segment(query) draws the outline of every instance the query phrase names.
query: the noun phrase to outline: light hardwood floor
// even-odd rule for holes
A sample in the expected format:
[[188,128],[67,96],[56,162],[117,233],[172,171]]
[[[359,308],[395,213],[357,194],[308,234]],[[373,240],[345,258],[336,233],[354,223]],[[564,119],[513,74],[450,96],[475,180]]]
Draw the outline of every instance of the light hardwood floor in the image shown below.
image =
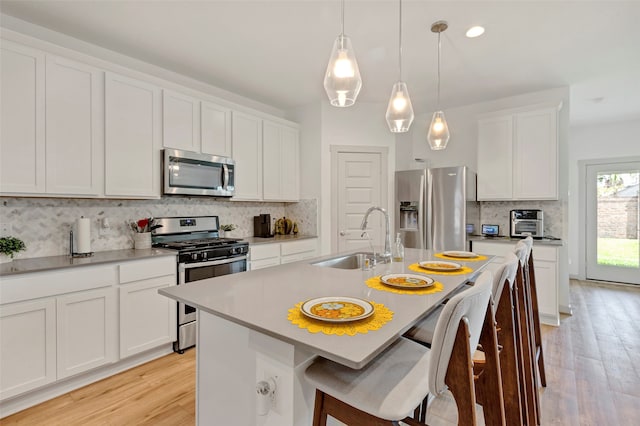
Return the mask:
[[[640,288],[603,285],[571,281],[571,297],[574,314],[563,318],[559,327],[542,326],[548,387],[541,390],[542,425],[617,426],[637,424],[640,414]],[[115,376],[69,393],[1,420],[1,425],[195,425],[195,351],[191,350],[182,355],[172,354]],[[430,406],[428,422],[433,426],[456,424],[456,415],[452,400],[445,393]]]

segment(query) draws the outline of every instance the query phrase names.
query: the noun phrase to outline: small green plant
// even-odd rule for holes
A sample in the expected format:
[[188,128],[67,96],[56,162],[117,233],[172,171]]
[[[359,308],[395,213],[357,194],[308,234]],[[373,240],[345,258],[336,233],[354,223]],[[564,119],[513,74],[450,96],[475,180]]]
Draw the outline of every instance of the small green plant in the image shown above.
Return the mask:
[[220,225],[220,230],[227,231],[232,231],[236,229],[236,225],[234,224],[224,224]]
[[0,253],[4,254],[9,257],[13,259],[15,253],[26,250],[25,243],[21,240],[17,238],[9,236],[10,237],[4,237],[0,238]]

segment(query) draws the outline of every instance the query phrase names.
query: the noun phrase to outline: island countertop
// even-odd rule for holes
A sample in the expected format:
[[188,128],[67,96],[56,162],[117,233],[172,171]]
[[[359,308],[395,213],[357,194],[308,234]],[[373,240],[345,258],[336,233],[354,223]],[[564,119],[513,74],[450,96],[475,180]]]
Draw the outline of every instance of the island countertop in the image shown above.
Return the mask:
[[[424,274],[442,283],[444,287],[443,291],[425,295],[398,294],[369,288],[365,283],[368,278],[389,273],[416,273],[408,270],[409,265],[420,261],[436,259],[429,250],[406,249],[404,262],[377,265],[374,269],[367,271],[337,269],[317,266],[312,264],[337,255],[325,256],[270,268],[223,276],[159,290],[160,294],[188,304],[206,312],[297,346],[352,368],[361,368],[445,299],[449,293],[475,276],[491,259],[472,262],[458,262],[473,269],[470,274],[452,275]],[[394,313],[393,318],[380,329],[352,336],[326,335],[322,333],[312,333],[293,324],[287,319],[288,311],[299,302],[326,296],[342,296],[355,297],[383,304]]]

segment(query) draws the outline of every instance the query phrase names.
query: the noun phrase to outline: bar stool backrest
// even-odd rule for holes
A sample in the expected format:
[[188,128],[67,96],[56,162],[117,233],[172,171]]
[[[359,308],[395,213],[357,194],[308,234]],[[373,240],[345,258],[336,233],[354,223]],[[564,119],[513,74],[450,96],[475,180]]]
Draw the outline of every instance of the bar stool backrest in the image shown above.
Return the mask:
[[517,272],[519,259],[514,253],[508,253],[503,264],[495,271],[493,289],[493,300],[495,305],[497,305],[502,293],[505,283],[509,283],[509,290],[511,291],[514,285]]
[[466,321],[469,328],[470,338],[471,357],[479,342],[480,334],[492,289],[493,280],[491,271],[484,271],[477,279],[473,287],[452,297],[444,306],[435,328],[431,349],[431,357],[429,361],[429,386],[430,392],[436,395],[446,390],[445,379],[460,321]]

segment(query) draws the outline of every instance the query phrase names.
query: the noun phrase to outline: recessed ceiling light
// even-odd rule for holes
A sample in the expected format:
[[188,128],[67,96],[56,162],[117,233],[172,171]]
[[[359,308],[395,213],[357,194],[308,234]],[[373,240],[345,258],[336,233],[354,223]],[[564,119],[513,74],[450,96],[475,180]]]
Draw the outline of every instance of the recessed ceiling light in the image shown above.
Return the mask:
[[466,35],[469,38],[473,38],[477,37],[481,35],[485,32],[485,28],[481,26],[474,26],[467,30]]

